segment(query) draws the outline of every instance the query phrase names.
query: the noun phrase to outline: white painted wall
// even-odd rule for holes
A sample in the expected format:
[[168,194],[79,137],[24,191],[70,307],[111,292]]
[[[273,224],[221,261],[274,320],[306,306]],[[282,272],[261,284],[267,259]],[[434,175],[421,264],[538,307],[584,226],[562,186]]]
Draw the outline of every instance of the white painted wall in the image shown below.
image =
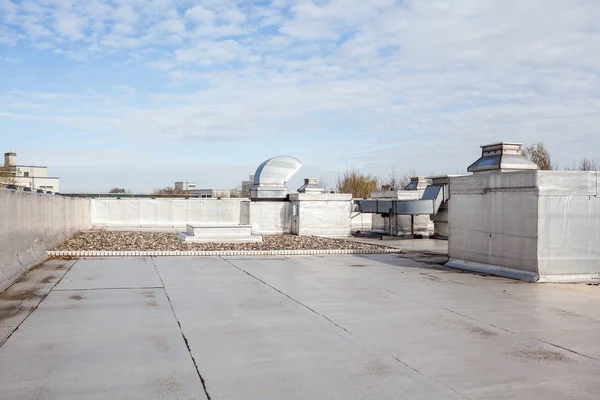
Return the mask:
[[570,281],[600,277],[600,173],[592,172],[540,171],[538,175],[539,200],[538,235],[538,265],[540,278],[554,281],[561,280]]
[[504,173],[475,175],[464,177],[451,178],[450,191],[451,203],[449,209],[449,257],[474,262],[533,272],[537,272],[537,203],[536,170]]
[[46,251],[58,245],[71,235],[80,230],[90,228],[90,200],[86,199],[47,195],[0,189],[0,291],[4,290],[32,267],[46,259]]
[[292,203],[285,201],[262,201],[256,202],[246,201],[246,206],[248,210],[248,224],[252,225],[252,234],[274,234],[291,233],[292,213]]
[[121,199],[111,198],[96,198],[91,201],[91,220],[93,225],[99,227],[146,227],[183,228],[188,224],[240,224],[241,204],[246,199],[171,199],[125,198]]
[[47,171],[47,167],[39,166],[31,166],[17,165],[15,170],[16,176],[25,176],[26,171],[29,175],[29,177],[40,177],[40,178],[48,176]]
[[57,194],[60,190],[59,182],[60,182],[59,178],[35,177],[15,177],[15,185],[22,187],[29,187],[33,189],[33,190],[42,189],[45,191],[50,191]]

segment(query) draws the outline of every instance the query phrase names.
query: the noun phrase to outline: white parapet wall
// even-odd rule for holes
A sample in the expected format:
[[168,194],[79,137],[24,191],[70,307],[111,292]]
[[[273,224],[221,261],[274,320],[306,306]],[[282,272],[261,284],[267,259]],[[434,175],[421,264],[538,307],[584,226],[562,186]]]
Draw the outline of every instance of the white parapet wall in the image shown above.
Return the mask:
[[90,228],[90,199],[74,198],[0,189],[0,292],[7,288],[32,267],[48,258],[45,252],[58,245],[77,231]]
[[489,273],[533,281],[564,282],[597,281],[600,277],[600,203],[597,172],[584,172],[519,171],[515,172],[497,172],[463,177],[451,178],[450,190],[451,202],[449,209],[449,265]]
[[291,233],[292,217],[292,204],[287,201],[245,201],[241,207],[241,223],[251,225],[252,227],[252,234],[256,235],[267,234],[267,235],[278,234]]
[[373,219],[375,214],[369,213],[361,213],[359,210],[359,204],[352,204],[351,221],[351,232],[367,232],[373,230]]
[[96,198],[91,201],[91,217],[92,223],[95,227],[118,228],[185,228],[187,224],[240,224],[241,210],[241,203],[248,200],[235,198],[217,199],[175,198],[171,199],[129,198],[118,199],[114,198]]

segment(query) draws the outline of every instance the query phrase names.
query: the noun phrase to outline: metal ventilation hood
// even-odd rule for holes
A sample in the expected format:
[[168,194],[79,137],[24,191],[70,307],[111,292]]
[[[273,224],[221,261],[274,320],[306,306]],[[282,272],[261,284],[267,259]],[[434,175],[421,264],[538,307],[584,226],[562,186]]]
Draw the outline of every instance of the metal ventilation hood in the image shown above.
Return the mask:
[[540,168],[535,163],[525,158],[521,149],[522,143],[501,142],[482,146],[482,156],[475,162],[468,167],[468,172],[478,173],[494,171],[535,170]]
[[288,180],[302,167],[302,163],[294,157],[286,156],[278,156],[264,161],[257,169],[254,175],[254,184],[251,190],[250,198],[253,200],[281,200],[287,197],[289,190],[285,185]]
[[299,188],[298,191],[300,193],[324,193],[325,189],[318,184],[317,179],[313,178],[308,178],[304,180],[304,185]]

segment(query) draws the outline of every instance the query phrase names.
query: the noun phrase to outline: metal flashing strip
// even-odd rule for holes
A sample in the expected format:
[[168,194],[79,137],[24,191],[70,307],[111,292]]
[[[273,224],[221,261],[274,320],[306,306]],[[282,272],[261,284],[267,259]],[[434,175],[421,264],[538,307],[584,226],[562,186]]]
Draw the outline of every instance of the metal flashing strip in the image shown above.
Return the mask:
[[172,256],[265,256],[298,255],[331,255],[364,254],[398,254],[403,251],[399,249],[391,248],[387,249],[357,250],[344,250],[340,249],[336,250],[262,250],[248,251],[238,250],[216,251],[47,251],[48,257],[149,257]]
[[540,277],[537,273],[494,265],[474,262],[458,259],[451,259],[444,265],[447,267],[455,268],[463,270],[508,278],[513,279],[521,280],[534,283],[539,281]]
[[600,284],[600,273],[590,273],[588,274],[540,274],[538,282],[543,283],[591,283]]

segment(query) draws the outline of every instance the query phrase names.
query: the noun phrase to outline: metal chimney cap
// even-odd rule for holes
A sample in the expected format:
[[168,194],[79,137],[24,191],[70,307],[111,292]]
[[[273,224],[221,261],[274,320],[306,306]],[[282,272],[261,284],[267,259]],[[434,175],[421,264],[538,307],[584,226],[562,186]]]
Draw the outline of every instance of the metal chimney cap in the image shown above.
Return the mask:
[[536,170],[540,168],[536,164],[525,157],[521,149],[522,144],[515,142],[501,142],[480,146],[482,150],[482,156],[467,168],[467,171],[475,173],[480,172],[485,172],[497,170],[503,171],[526,170]]
[[300,193],[324,193],[325,189],[319,185],[317,179],[313,178],[305,178],[304,181],[306,183],[297,190]]

